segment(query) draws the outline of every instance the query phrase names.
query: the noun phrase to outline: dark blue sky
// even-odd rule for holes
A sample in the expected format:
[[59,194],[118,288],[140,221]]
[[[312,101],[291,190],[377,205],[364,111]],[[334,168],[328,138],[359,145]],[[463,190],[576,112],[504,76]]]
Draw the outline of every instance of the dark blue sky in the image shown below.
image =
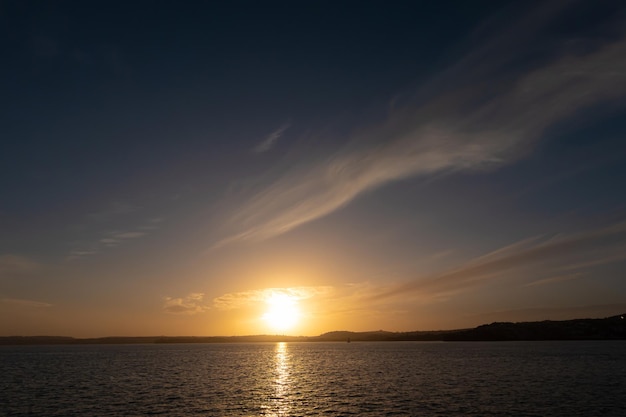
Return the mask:
[[620,2],[385,1],[299,2],[56,2],[8,1],[0,4],[1,92],[0,115],[0,312],[13,319],[0,321],[6,334],[222,334],[264,331],[249,315],[267,289],[293,294],[306,308],[299,333],[315,333],[336,328],[405,330],[470,326],[491,319],[533,319],[618,314],[626,307],[626,285],[623,280],[626,221],[626,117],[626,7]]

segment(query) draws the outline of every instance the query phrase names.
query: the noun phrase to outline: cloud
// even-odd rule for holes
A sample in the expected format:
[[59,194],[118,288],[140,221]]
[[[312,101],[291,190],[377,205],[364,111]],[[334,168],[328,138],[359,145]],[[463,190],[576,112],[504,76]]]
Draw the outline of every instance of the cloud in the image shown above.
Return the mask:
[[572,280],[577,279],[583,276],[583,274],[579,272],[577,273],[567,274],[554,276],[530,282],[524,286],[535,286],[555,283],[568,281]]
[[45,308],[52,307],[52,304],[44,302],[25,299],[5,298],[0,299],[1,303],[20,307],[33,308]]
[[291,167],[272,183],[254,194],[222,220],[227,232],[212,248],[243,241],[256,242],[280,235],[344,207],[360,195],[391,182],[411,177],[425,178],[460,172],[495,169],[527,155],[548,128],[578,115],[580,111],[595,105],[623,99],[626,92],[626,39],[622,38],[600,45],[592,45],[582,53],[553,57],[549,60],[528,59],[523,70],[514,65],[516,54],[524,56],[524,50],[499,41],[477,53],[470,54],[437,79],[422,88],[416,96],[403,105],[396,105],[385,121],[354,133],[342,149],[311,164],[309,160],[292,161]]
[[529,276],[534,276],[548,272],[571,271],[568,273],[532,282],[528,285],[537,285],[577,278],[576,272],[571,272],[575,264],[580,271],[591,266],[626,261],[626,221],[605,227],[550,239],[534,239],[525,241],[491,253],[471,261],[456,269],[441,273],[422,277],[374,296],[373,299],[382,299],[395,296],[416,295],[432,296],[455,292],[473,286],[486,283],[494,279],[499,279],[523,271]]
[[[122,244],[125,240],[141,238],[147,235],[149,231],[157,230],[166,219],[160,217],[156,217],[145,220],[147,224],[138,226],[135,231],[124,231],[116,230],[103,233],[99,232],[102,237],[91,242],[87,241],[79,242],[70,252],[66,258],[69,261],[75,260],[101,253],[103,249],[116,247]],[[138,207],[119,203],[113,205],[113,209],[96,214],[88,215],[99,221],[111,220],[110,216],[128,213],[137,210]]]
[[22,256],[11,254],[0,255],[0,276],[17,275],[25,274],[33,272],[39,269],[40,265],[36,262],[28,258]]
[[165,218],[158,217],[158,218],[147,219],[148,224],[146,225],[139,226],[138,229],[148,231],[155,230],[159,229],[161,225],[165,220]]
[[192,293],[183,298],[179,298],[165,297],[165,302],[163,308],[165,312],[173,314],[186,314],[191,315],[201,313],[206,311],[211,308],[204,302],[204,293]]
[[129,239],[138,238],[143,236],[147,233],[143,232],[115,232],[111,234],[114,238],[121,239]]
[[277,288],[269,288],[246,291],[242,292],[228,293],[214,299],[213,303],[215,307],[221,310],[230,310],[244,307],[259,303],[263,303],[273,295],[282,294],[289,296],[296,300],[306,300],[317,296],[330,294],[333,290],[333,287],[325,286],[320,286],[312,287],[303,286],[299,287]]
[[116,217],[126,215],[134,212],[140,209],[139,207],[133,204],[128,203],[124,202],[114,202],[109,204],[106,208],[100,211],[91,213],[86,216],[89,219],[97,221],[106,221]]
[[101,244],[102,243],[109,244],[116,244],[120,242],[121,241],[117,239],[107,238],[104,238],[100,239]]
[[281,126],[277,129],[271,133],[258,144],[253,150],[258,153],[262,153],[267,151],[271,149],[282,135],[291,125],[287,123]]
[[69,261],[75,260],[101,253],[104,249],[118,246],[126,240],[139,238],[145,236],[149,230],[156,230],[165,219],[161,217],[153,217],[145,219],[133,230],[117,230],[102,232],[103,223],[112,228],[121,219],[127,221],[129,216],[138,211],[140,207],[133,204],[118,201],[108,204],[105,209],[85,215],[87,223],[78,225],[80,230],[84,230],[95,226],[88,224],[90,223],[95,224],[99,231],[92,231],[92,236],[97,235],[94,237],[85,239],[75,242],[66,259]]
[[144,236],[148,233],[144,231],[113,231],[105,233],[103,237],[94,242],[84,242],[72,249],[66,258],[69,261],[75,260],[101,253],[104,248],[111,248],[116,247],[123,243],[125,240],[132,239],[136,239]]
[[[66,258],[67,261],[72,261],[84,258],[84,257],[96,255],[96,254],[100,253],[100,250],[94,247],[96,245],[86,245],[83,247],[78,247],[71,250],[70,251]],[[108,243],[104,245],[107,246],[112,245],[112,243]]]
[[66,261],[73,261],[84,258],[90,256],[94,256],[102,251],[102,246],[114,246],[118,243],[108,241],[104,242],[102,241],[107,239],[103,239],[98,242],[74,242],[73,247],[65,258]]
[[255,308],[263,305],[274,295],[285,295],[303,304],[303,313],[310,318],[315,316],[315,320],[342,320],[349,318],[362,320],[369,317],[376,317],[387,314],[395,314],[399,312],[395,306],[386,305],[382,303],[373,303],[371,297],[376,291],[380,291],[381,286],[373,286],[366,282],[352,283],[335,286],[308,286],[277,288],[266,288],[225,294],[213,300],[213,305],[217,310],[226,311]]

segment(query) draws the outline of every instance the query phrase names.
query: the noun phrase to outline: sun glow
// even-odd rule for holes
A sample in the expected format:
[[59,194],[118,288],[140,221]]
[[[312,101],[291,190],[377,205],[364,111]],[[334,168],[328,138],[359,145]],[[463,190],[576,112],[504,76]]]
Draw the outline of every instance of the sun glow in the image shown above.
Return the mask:
[[284,331],[289,329],[296,325],[300,317],[300,312],[297,303],[298,298],[287,294],[279,293],[273,293],[266,301],[268,308],[262,318],[272,329]]

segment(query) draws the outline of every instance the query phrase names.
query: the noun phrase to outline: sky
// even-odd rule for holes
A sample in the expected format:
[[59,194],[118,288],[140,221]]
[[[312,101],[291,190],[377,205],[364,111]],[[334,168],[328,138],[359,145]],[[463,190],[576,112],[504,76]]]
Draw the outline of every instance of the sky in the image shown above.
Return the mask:
[[0,80],[0,335],[57,335],[78,337],[176,335],[318,334],[336,330],[404,331],[467,328],[490,322],[603,317],[626,313],[626,5],[621,1],[438,1],[269,1],[183,2],[165,1],[8,1],[0,2]]

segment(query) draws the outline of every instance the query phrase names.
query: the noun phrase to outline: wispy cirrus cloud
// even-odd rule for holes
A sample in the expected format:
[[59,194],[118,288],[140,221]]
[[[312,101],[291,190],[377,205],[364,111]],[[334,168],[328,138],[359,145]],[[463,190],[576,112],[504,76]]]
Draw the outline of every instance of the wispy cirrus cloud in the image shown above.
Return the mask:
[[27,274],[38,270],[42,267],[39,263],[29,258],[23,256],[12,254],[4,254],[0,256],[0,277],[5,276]]
[[[141,238],[160,228],[165,219],[162,217],[151,217],[151,218],[136,220],[132,222],[136,225],[129,230],[110,230],[104,231],[100,230],[91,233],[97,236],[81,240],[72,244],[72,248],[67,255],[66,260],[71,261],[80,259],[98,254],[109,248],[113,248],[119,246],[128,240]],[[114,227],[120,222],[129,223],[128,216],[137,212],[140,208],[134,205],[126,203],[117,202],[111,204],[105,209],[99,212],[95,212],[87,215],[86,218],[90,221],[97,224],[98,228],[102,228],[102,224]]]
[[66,258],[67,261],[71,261],[83,258],[84,257],[91,256],[100,253],[100,249],[94,248],[79,247],[77,248],[72,248]]
[[333,292],[334,288],[329,286],[301,286],[299,287],[275,288],[266,288],[240,292],[228,293],[213,299],[213,305],[220,310],[228,310],[240,308],[267,301],[270,298],[274,295],[285,295],[295,300],[306,300],[318,296],[327,295]]
[[191,315],[201,313],[207,311],[211,307],[205,302],[203,293],[192,293],[184,297],[180,297],[176,298],[172,297],[165,297],[163,308],[163,312],[174,314],[184,314]]
[[[106,247],[115,247],[121,244],[126,240],[131,239],[136,239],[145,236],[147,233],[144,231],[114,231],[105,233],[105,237],[100,239],[98,242]],[[90,254],[98,253],[97,250]]]
[[69,261],[75,260],[101,253],[104,249],[116,247],[122,244],[127,240],[140,238],[146,236],[148,231],[111,231],[103,233],[101,238],[95,241],[81,243],[71,249],[66,259]]
[[565,274],[554,276],[547,278],[536,280],[526,284],[525,286],[534,286],[543,285],[562,282],[568,281],[580,278],[584,275],[578,271],[577,273]]
[[[470,261],[458,268],[437,274],[420,277],[373,296],[372,300],[379,300],[391,297],[419,295],[429,297],[457,292],[478,285],[484,285],[494,280],[517,274],[522,271],[532,280],[527,286],[541,285],[575,279],[588,267],[626,261],[626,221],[601,228],[550,238],[537,238],[526,240]],[[546,278],[541,277],[545,272],[552,274]]]
[[111,235],[112,236],[117,239],[132,239],[141,237],[147,234],[144,232],[132,231],[128,231],[130,232],[112,232]]
[[29,308],[46,308],[54,306],[49,303],[45,302],[26,299],[8,298],[0,298],[0,303],[13,306]]
[[155,230],[159,229],[160,225],[165,221],[165,218],[161,217],[156,217],[158,218],[154,218],[148,219],[147,224],[136,227],[140,230],[148,231]]
[[[626,93],[626,37],[601,42],[591,40],[584,51],[570,51],[567,55],[555,50],[550,60],[535,58],[533,67],[522,70],[515,65],[515,54],[524,54],[522,47],[512,48],[510,42],[498,40],[476,53],[470,53],[438,78],[424,87],[410,103],[395,106],[385,121],[354,134],[343,149],[312,164],[293,160],[293,167],[273,182],[253,195],[222,221],[229,231],[213,247],[246,241],[253,242],[271,238],[327,215],[347,205],[360,195],[391,182],[411,177],[427,178],[438,175],[496,168],[511,163],[528,154],[547,129],[576,115],[582,110],[600,103],[622,101]],[[526,36],[526,44],[532,44],[533,38]],[[513,35],[501,37],[511,40]],[[543,19],[538,25],[547,23]]]
[[291,125],[290,123],[285,123],[271,133],[261,141],[258,145],[253,148],[254,152],[261,153],[265,152],[273,148],[278,140],[283,134]]
[[138,211],[140,207],[130,203],[120,201],[116,201],[107,205],[106,207],[99,211],[90,213],[86,215],[86,219],[97,221],[106,221],[119,216],[129,214]]

